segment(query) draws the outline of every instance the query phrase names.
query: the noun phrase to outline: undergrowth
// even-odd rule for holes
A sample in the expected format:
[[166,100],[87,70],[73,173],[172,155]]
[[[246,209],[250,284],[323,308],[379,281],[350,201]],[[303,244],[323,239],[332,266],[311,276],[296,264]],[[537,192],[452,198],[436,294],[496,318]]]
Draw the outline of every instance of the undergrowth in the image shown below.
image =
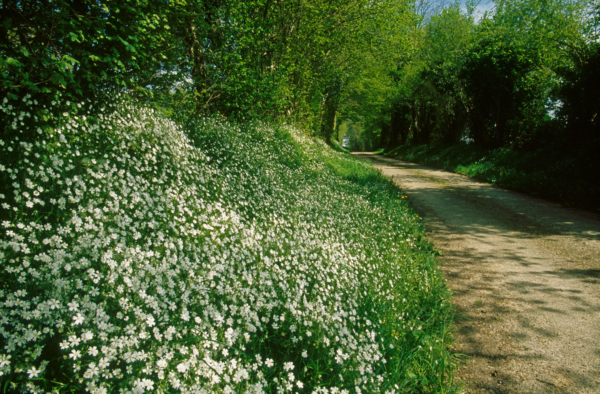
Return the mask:
[[[0,185],[2,232],[0,238],[0,387],[6,392],[103,393],[444,393],[452,391],[452,358],[448,349],[452,311],[444,281],[418,218],[407,206],[399,190],[369,166],[307,137],[290,126],[256,123],[234,124],[206,118],[189,123],[187,130],[137,104],[117,97],[103,107],[89,101],[69,106],[51,124],[37,116],[43,109],[30,100],[31,113],[14,113],[12,103],[5,99],[0,109],[10,120],[0,143]],[[30,130],[35,130],[36,139],[23,140]]]

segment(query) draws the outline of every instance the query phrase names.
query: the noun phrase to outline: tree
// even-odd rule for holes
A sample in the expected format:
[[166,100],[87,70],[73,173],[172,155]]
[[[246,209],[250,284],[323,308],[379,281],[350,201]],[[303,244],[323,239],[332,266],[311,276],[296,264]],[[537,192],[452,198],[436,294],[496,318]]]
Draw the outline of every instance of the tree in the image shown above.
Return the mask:
[[471,100],[470,128],[476,143],[491,147],[506,145],[521,147],[540,143],[549,130],[553,130],[551,112],[558,101],[557,92],[561,82],[558,70],[575,67],[574,57],[571,52],[574,45],[582,36],[583,11],[587,2],[563,0],[528,0],[522,1],[500,0],[493,18],[484,20],[481,25],[478,41],[469,53],[463,74]]
[[153,80],[160,71],[168,71],[179,59],[177,45],[173,43],[168,20],[176,6],[167,1],[156,1],[138,0],[103,3],[80,0],[54,0],[41,2],[35,1],[7,0],[0,3],[0,90],[5,94],[21,95],[25,94],[50,93],[56,90],[74,97],[86,96],[92,92],[110,87],[122,87],[130,89],[143,89],[154,82]]
[[561,105],[556,112],[561,120],[566,124],[565,131],[565,139],[569,141],[569,146],[596,151],[600,145],[600,120],[597,116],[600,112],[600,79],[598,71],[600,67],[600,44],[598,44],[600,36],[600,5],[588,8],[589,13],[585,19],[584,33],[581,37],[558,43],[570,54],[574,66],[558,68],[557,73],[564,81],[558,90],[557,95]]

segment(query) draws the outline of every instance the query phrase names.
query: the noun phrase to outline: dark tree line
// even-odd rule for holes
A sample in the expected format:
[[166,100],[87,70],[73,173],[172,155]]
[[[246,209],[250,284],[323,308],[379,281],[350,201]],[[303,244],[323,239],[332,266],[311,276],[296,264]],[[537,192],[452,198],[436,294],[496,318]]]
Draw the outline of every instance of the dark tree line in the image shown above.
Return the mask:
[[389,78],[392,91],[386,95],[385,104],[367,113],[353,110],[347,112],[349,117],[359,118],[367,126],[363,137],[372,148],[382,147],[389,149],[406,143],[427,144],[452,144],[464,140],[485,148],[511,147],[518,149],[534,149],[550,144],[579,148],[592,146],[600,148],[600,136],[597,115],[600,109],[600,47],[598,43],[599,11],[597,2],[562,0],[498,0],[492,13],[476,21],[473,5],[466,12],[455,4],[434,15],[424,24],[415,23],[410,33],[412,40],[398,58],[396,68],[390,71]]

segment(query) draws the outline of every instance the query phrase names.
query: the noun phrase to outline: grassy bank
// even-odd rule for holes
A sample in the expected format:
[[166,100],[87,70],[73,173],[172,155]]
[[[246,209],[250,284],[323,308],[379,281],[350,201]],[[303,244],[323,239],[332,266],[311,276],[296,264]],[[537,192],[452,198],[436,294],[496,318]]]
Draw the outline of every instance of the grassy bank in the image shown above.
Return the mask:
[[[94,102],[75,104],[54,119],[54,127],[45,127],[37,117],[14,113],[6,100],[0,109],[11,121],[0,144],[0,187],[2,231],[0,241],[0,385],[9,392],[172,393],[444,393],[452,391],[449,334],[452,315],[446,287],[418,218],[408,207],[399,190],[369,166],[306,136],[289,126],[255,123],[231,124],[205,118],[191,123],[186,130],[148,109],[115,98],[116,104],[100,109]],[[36,141],[24,142],[19,127],[37,131]]]
[[600,213],[600,179],[598,166],[586,158],[594,157],[584,153],[578,154],[565,154],[558,150],[549,149],[533,151],[518,151],[506,148],[487,150],[475,147],[474,145],[460,144],[454,146],[418,145],[405,145],[384,153],[389,156],[449,170],[511,189],[559,202],[568,206],[579,207]]

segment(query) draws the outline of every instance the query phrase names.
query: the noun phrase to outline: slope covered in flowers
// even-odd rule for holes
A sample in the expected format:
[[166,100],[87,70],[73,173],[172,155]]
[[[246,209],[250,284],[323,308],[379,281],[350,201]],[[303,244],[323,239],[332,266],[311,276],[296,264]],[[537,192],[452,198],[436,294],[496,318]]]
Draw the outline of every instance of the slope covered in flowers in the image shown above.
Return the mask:
[[149,110],[125,101],[102,109],[88,102],[76,105],[55,118],[56,127],[43,127],[41,116],[51,111],[34,107],[31,113],[16,113],[7,99],[0,106],[10,130],[0,142],[1,223],[0,254],[0,382],[8,391],[118,393],[281,393],[286,392],[331,393],[445,392],[451,371],[447,346],[450,309],[444,298],[448,295],[417,218],[407,207],[399,191],[364,164],[333,151],[288,126],[271,126],[259,123],[239,125],[204,119],[183,128]]

